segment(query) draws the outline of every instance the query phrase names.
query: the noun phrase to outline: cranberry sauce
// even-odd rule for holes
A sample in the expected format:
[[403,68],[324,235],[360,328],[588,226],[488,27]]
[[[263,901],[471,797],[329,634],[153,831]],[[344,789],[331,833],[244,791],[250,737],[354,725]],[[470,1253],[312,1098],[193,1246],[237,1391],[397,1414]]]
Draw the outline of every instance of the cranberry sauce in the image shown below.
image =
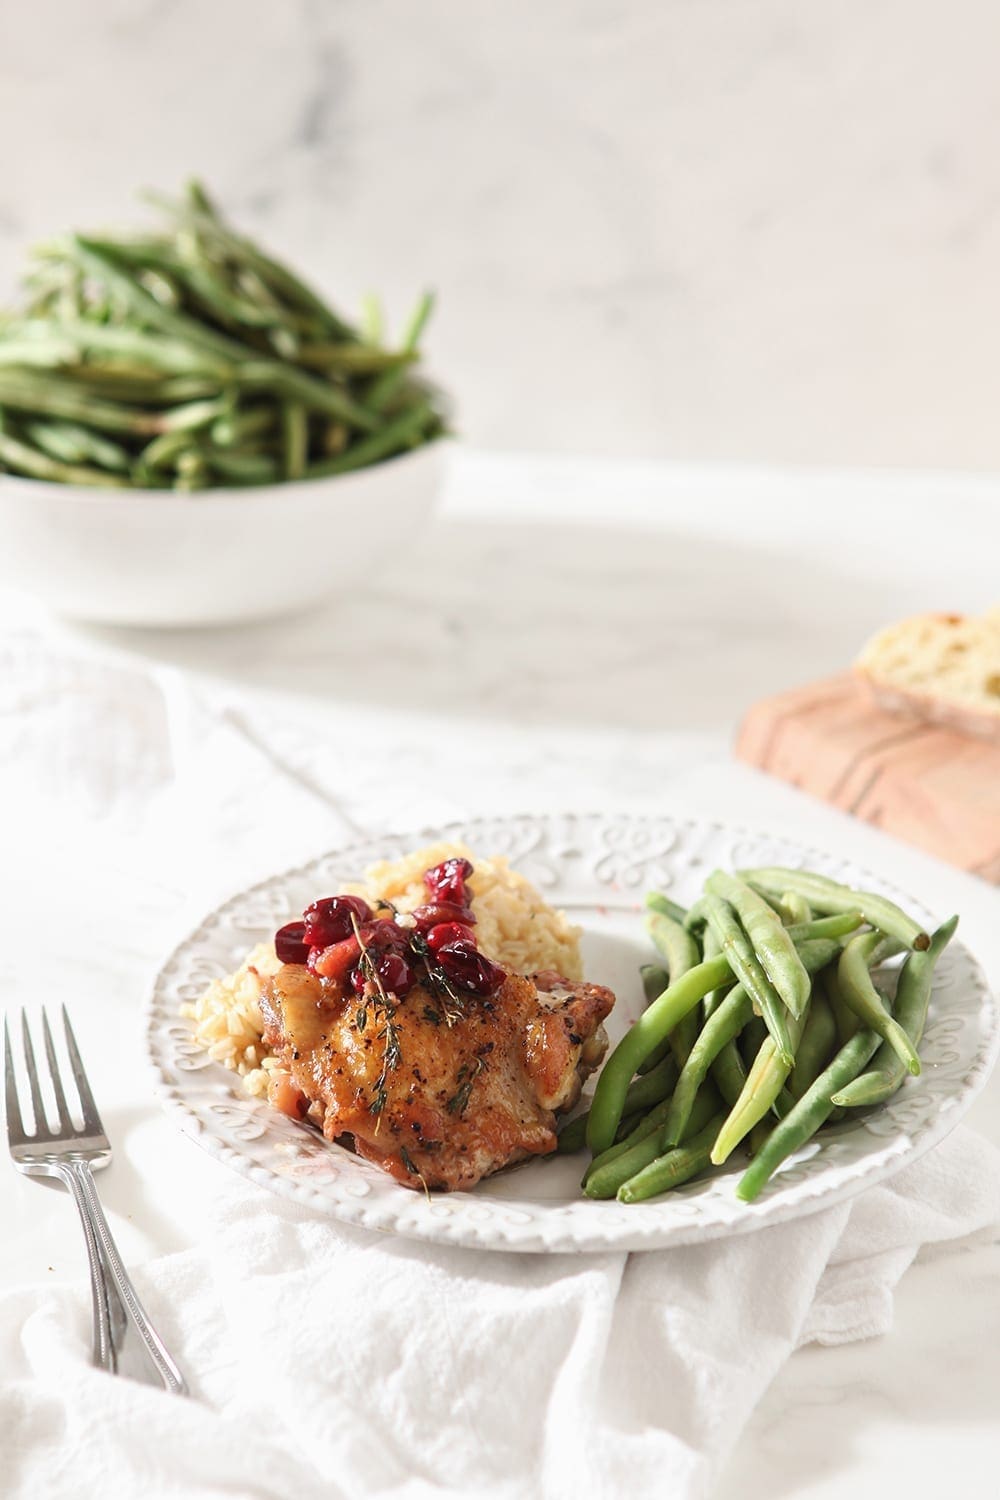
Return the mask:
[[474,869],[468,860],[456,856],[426,871],[423,878],[430,900],[414,910],[410,919],[378,916],[361,896],[338,895],[315,901],[304,910],[301,921],[286,924],[275,935],[275,949],[281,963],[304,963],[319,976],[348,985],[358,994],[364,993],[374,974],[383,989],[401,999],[428,970],[433,983],[433,972],[455,989],[482,996],[494,994],[504,980],[504,970],[479,952],[473,928],[476,922],[466,884]]

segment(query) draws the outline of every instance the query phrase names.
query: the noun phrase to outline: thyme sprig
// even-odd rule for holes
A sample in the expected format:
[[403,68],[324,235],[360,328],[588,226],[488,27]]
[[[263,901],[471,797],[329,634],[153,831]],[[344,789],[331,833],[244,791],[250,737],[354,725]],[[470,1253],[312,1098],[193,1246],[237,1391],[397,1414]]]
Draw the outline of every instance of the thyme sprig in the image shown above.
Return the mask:
[[423,935],[415,932],[410,935],[409,949],[422,968],[426,982],[426,986],[433,994],[441,1006],[447,1024],[450,1028],[459,1021],[465,1013],[465,998],[456,989],[441,966],[437,963],[433,952]]
[[395,1006],[388,996],[371,953],[364,942],[356,916],[352,911],[351,920],[353,929],[360,948],[360,963],[366,980],[364,1001],[357,1012],[356,1021],[359,1032],[363,1032],[367,1023],[367,1007],[370,1002],[382,1024],[376,1038],[384,1044],[382,1066],[370,1108],[372,1114],[380,1117],[387,1102],[387,1083],[389,1074],[402,1063],[402,1050],[395,1022]]
[[468,1105],[472,1089],[476,1079],[486,1066],[484,1059],[478,1055],[472,1064],[463,1064],[459,1071],[456,1081],[459,1085],[457,1091],[448,1101],[446,1107],[449,1113],[456,1114],[461,1117]]

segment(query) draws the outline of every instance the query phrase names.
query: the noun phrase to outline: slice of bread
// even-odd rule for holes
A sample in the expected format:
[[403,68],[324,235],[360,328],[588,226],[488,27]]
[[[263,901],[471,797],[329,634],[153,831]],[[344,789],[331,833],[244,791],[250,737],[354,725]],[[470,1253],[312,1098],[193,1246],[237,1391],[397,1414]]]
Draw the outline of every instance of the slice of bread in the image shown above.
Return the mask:
[[907,619],[887,627],[867,643],[855,663],[855,672],[864,680],[881,706],[1000,742],[1000,606],[981,618],[952,614],[928,614]]

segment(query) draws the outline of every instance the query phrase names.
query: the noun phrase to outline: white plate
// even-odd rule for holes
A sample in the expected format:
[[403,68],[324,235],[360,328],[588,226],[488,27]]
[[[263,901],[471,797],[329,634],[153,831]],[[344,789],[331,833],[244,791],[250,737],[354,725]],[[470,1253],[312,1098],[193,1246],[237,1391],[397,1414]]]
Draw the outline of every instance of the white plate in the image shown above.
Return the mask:
[[210,1152],[256,1183],[364,1228],[472,1248],[561,1252],[640,1250],[695,1242],[771,1225],[832,1204],[884,1179],[931,1147],[952,1129],[986,1080],[998,1049],[998,1016],[982,971],[961,944],[953,942],[940,961],[921,1053],[925,1068],[884,1107],[863,1117],[851,1116],[790,1159],[757,1202],[745,1206],[733,1192],[745,1161],[734,1155],[731,1167],[653,1202],[630,1206],[584,1199],[578,1190],[584,1155],[535,1160],[488,1179],[472,1191],[431,1197],[401,1187],[376,1168],[241,1092],[239,1079],[195,1048],[190,1024],[178,1016],[180,1003],[197,998],[211,978],[235,969],[252,944],[267,937],[312,899],[331,893],[377,858],[394,858],[438,839],[463,839],[480,855],[502,854],[583,927],[586,976],[614,987],[619,999],[608,1025],[614,1043],[643,1007],[636,966],[651,957],[639,917],[643,892],[655,886],[688,903],[712,867],[784,864],[819,869],[849,883],[889,893],[929,926],[933,914],[864,870],[780,839],[712,823],[594,815],[490,819],[366,841],[259,884],[220,907],[171,956],[158,977],[150,1008],[148,1041],[162,1096],[177,1122]]

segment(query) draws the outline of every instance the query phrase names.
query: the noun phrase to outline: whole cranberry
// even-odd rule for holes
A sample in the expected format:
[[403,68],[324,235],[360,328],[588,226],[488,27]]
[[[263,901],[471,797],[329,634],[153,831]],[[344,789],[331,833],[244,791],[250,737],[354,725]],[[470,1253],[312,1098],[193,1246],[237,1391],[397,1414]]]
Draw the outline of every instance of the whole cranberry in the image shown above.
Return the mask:
[[324,948],[347,938],[353,934],[353,919],[362,924],[370,922],[373,914],[368,903],[358,896],[341,895],[314,901],[303,913],[305,928],[305,941],[312,947]]
[[473,946],[462,941],[442,946],[436,953],[437,961],[452,983],[475,994],[483,996],[491,995],[503,984],[504,970],[494,964]]
[[425,933],[435,926],[445,923],[454,922],[470,927],[476,924],[476,917],[469,907],[447,902],[436,902],[415,908],[412,914],[418,931]]
[[434,952],[446,945],[456,943],[464,943],[474,948],[476,944],[475,934],[470,926],[459,922],[443,922],[429,929],[426,935],[428,945]]
[[409,934],[392,920],[377,920],[367,924],[360,929],[361,938],[366,948],[374,952],[401,951],[406,948],[409,940]]
[[406,995],[414,984],[415,976],[411,966],[403,956],[394,952],[387,952],[380,955],[376,961],[375,967],[384,988],[398,997]]
[[429,893],[434,901],[450,903],[463,906],[467,904],[466,882],[473,872],[473,866],[466,858],[452,857],[426,871],[423,878]]
[[304,964],[309,956],[309,946],[305,939],[305,925],[302,921],[285,924],[275,935],[274,944],[278,960],[284,964]]

